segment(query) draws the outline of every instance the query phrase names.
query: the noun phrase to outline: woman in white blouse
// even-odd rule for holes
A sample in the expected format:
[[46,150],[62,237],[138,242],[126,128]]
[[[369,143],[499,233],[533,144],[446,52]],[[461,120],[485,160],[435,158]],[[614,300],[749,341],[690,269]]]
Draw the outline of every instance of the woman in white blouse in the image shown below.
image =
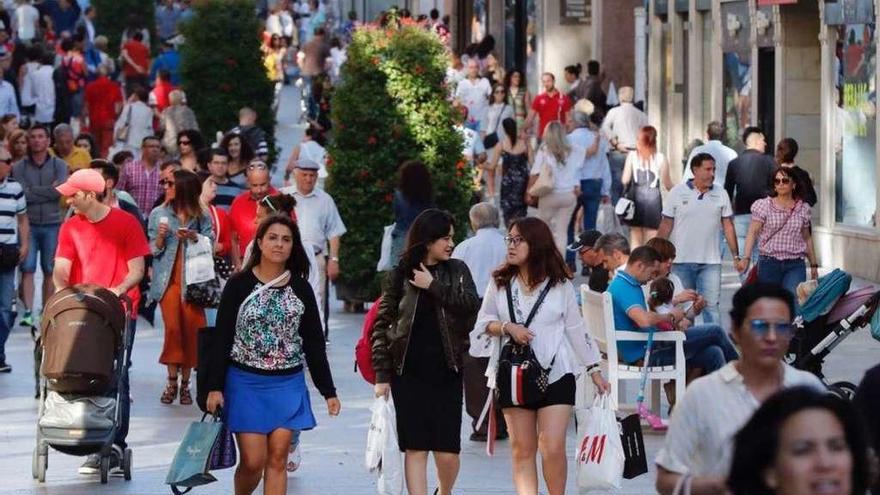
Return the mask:
[[[570,274],[546,224],[536,217],[517,219],[511,226],[506,239],[508,248],[506,262],[495,273],[486,290],[475,328],[470,335],[470,353],[475,357],[491,357],[487,374],[492,384],[498,370],[498,359],[502,346],[509,344],[529,345],[541,367],[549,370],[549,385],[541,398],[514,406],[511,391],[500,390],[500,402],[512,443],[513,479],[517,494],[522,495],[538,493],[536,454],[540,449],[544,478],[549,495],[562,495],[565,490],[567,472],[566,433],[576,393],[576,376],[586,370],[600,392],[607,392],[610,388],[598,369],[600,355],[586,328],[576,301]],[[523,325],[543,291],[549,287],[528,328]],[[508,287],[517,323],[513,323],[508,307]]]
[[138,86],[133,90],[115,123],[114,132],[116,139],[116,146],[121,149],[132,151],[137,155],[140,151],[143,139],[154,135],[153,126],[154,111],[147,105],[148,93],[146,89]]
[[567,229],[580,197],[580,172],[587,157],[595,155],[598,150],[599,139],[588,149],[575,145],[570,145],[563,124],[558,121],[551,121],[546,127],[543,136],[543,142],[537,153],[532,167],[529,188],[535,183],[545,164],[552,166],[554,190],[538,199],[538,217],[548,224],[558,250],[564,253],[567,242]]

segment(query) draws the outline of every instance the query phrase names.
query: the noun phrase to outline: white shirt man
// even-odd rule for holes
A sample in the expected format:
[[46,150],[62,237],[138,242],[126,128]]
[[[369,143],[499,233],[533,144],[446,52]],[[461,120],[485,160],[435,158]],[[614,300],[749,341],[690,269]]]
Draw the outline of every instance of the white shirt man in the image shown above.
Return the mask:
[[623,101],[626,87],[620,89],[620,95],[622,102],[620,106],[612,108],[606,116],[602,124],[601,129],[613,144],[616,140],[618,150],[630,150],[635,149],[636,140],[640,129],[648,124],[648,119],[645,113],[635,107],[631,101]]
[[20,114],[14,88],[9,82],[2,80],[0,83],[0,115],[12,114],[19,118]]
[[38,10],[29,2],[25,1],[19,1],[19,4],[15,11],[14,21],[18,40],[24,42],[29,42],[36,37],[37,25],[40,15]]
[[[694,157],[700,153],[707,153],[715,159],[715,174],[714,183],[716,188],[723,188],[729,163],[738,156],[734,150],[723,144],[721,140],[724,133],[724,128],[720,122],[713,121],[708,124],[707,131],[707,136],[708,140],[705,144],[695,147],[691,152],[687,161],[688,165]],[[683,177],[683,181],[693,178],[693,173],[689,166],[687,166]]]
[[498,229],[499,221],[497,210],[490,203],[479,203],[471,208],[470,213],[471,228],[475,230],[475,234],[455,247],[452,257],[464,261],[471,272],[479,298],[482,298],[491,279],[491,275],[505,260],[507,252],[507,247],[502,234]]
[[54,71],[51,65],[41,64],[34,70],[29,70],[25,76],[22,86],[21,95],[22,106],[26,106],[35,105],[35,111],[34,120],[38,123],[49,124],[54,121],[55,103],[55,87],[52,76]]
[[479,131],[480,122],[482,122],[489,107],[489,98],[491,94],[491,86],[489,82],[486,78],[479,77],[479,63],[475,60],[469,60],[467,67],[468,77],[460,81],[456,87],[455,98],[468,109],[468,119],[466,125],[470,128]]

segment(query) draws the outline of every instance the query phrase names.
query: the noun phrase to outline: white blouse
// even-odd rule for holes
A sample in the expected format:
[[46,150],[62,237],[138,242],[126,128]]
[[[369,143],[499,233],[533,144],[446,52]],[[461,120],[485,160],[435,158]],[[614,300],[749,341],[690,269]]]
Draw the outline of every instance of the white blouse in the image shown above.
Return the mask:
[[[589,366],[600,362],[599,349],[588,332],[575,298],[574,287],[569,280],[551,287],[529,327],[535,335],[530,344],[541,367],[550,368],[549,382],[553,383],[569,373],[579,375]],[[499,338],[486,333],[488,324],[493,321],[512,321],[508,309],[506,289],[497,287],[493,280],[489,282],[474,329],[470,334],[470,354],[475,357],[491,357],[490,364],[486,374],[493,386],[500,347],[510,339],[509,335]],[[541,291],[548,282],[544,282],[530,294],[526,294],[517,277],[511,284],[517,323],[523,324],[535,303]]]
[[573,145],[569,154],[564,163],[560,164],[553,155],[547,152],[544,147],[539,148],[536,154],[533,166],[530,172],[531,175],[539,175],[545,162],[550,163],[553,168],[554,192],[566,192],[573,191],[575,187],[580,186],[580,173],[586,158],[586,149],[577,145]]

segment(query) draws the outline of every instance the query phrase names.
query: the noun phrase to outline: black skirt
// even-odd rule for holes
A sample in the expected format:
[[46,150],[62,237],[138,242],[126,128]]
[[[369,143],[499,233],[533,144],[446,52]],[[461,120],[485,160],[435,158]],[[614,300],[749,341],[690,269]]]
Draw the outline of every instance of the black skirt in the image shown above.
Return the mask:
[[635,204],[635,210],[633,219],[627,223],[631,226],[653,229],[657,229],[661,223],[662,215],[662,201],[660,187],[650,187],[656,177],[654,173],[649,171],[637,171],[638,177],[638,182],[630,185],[633,187],[632,198]]
[[403,373],[392,378],[391,387],[396,413],[398,440],[401,451],[412,450],[460,453],[463,394],[461,374],[448,366],[444,351],[435,307],[436,303],[426,291],[422,291],[419,297],[405,357]]

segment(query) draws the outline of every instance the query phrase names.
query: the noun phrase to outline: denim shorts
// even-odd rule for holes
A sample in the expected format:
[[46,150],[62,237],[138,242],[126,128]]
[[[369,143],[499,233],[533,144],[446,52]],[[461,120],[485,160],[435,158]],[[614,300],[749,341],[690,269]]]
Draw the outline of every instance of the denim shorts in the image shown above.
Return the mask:
[[43,273],[47,275],[51,276],[53,270],[55,253],[57,246],[60,223],[56,224],[30,224],[30,244],[26,259],[21,266],[22,273],[35,273],[37,264],[37,254],[40,253],[40,265]]

